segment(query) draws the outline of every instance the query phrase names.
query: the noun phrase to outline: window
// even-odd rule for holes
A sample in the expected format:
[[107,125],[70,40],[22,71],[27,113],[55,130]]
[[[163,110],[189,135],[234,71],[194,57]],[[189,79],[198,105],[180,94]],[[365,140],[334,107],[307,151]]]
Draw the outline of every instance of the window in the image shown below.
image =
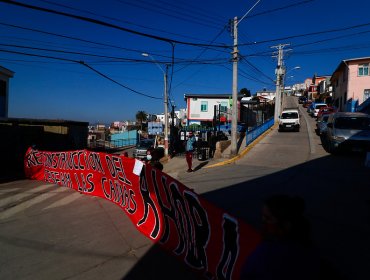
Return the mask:
[[358,68],[358,76],[368,76],[369,74],[369,64],[360,64]]
[[294,112],[284,112],[286,113],[282,113],[281,119],[295,119],[299,118],[298,113]]
[[228,102],[223,102],[225,101],[221,102],[221,112],[227,112],[228,106]]
[[207,112],[208,110],[208,101],[201,101],[201,112]]
[[367,100],[369,97],[370,99],[370,89],[365,89],[364,91],[364,95],[363,102]]

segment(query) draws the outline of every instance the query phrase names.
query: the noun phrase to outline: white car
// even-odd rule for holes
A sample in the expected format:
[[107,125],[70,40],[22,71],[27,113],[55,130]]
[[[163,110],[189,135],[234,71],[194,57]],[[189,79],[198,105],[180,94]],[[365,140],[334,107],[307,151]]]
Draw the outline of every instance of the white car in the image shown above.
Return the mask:
[[279,117],[279,132],[282,131],[290,130],[294,131],[299,132],[300,128],[300,117],[299,112],[297,108],[288,108],[284,109]]
[[314,103],[312,107],[311,114],[312,117],[317,117],[318,111],[319,113],[320,108],[324,107],[328,107],[328,105],[324,103]]

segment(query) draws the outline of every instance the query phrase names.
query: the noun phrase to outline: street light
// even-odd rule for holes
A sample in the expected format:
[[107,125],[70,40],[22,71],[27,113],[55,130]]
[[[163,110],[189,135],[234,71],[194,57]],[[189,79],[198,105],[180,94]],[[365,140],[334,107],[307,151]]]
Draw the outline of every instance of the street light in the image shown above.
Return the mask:
[[[281,99],[281,103],[284,104],[283,100],[285,97],[285,82],[286,78],[290,78],[286,76],[288,75],[287,74],[292,71],[295,70],[301,69],[301,67],[300,66],[296,66],[292,68],[287,71],[285,67],[283,67],[282,75],[283,75],[281,86],[282,86],[282,95],[283,95]],[[281,109],[281,105],[280,108],[278,109]],[[289,76],[292,77],[294,76]],[[280,115],[280,112],[279,113]]]
[[167,82],[167,76],[168,66],[166,63],[166,71],[163,70],[163,69],[158,63],[150,54],[146,53],[142,53],[142,56],[147,57],[148,57],[156,64],[163,74],[164,78],[164,127],[164,140],[165,144],[164,151],[164,156],[167,157],[168,155],[168,101]]

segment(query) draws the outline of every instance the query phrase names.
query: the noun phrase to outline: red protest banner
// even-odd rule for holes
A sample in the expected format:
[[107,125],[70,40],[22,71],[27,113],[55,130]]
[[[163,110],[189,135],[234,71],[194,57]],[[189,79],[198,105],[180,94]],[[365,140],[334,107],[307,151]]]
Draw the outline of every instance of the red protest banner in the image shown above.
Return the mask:
[[144,165],[142,172],[134,174],[135,159],[114,155],[83,150],[59,152],[38,151],[29,148],[24,158],[25,173],[28,178],[45,181],[74,189],[79,192],[104,198],[116,204],[124,210],[138,230],[155,242],[160,243],[163,247],[196,271],[210,279],[239,279],[241,268],[244,262],[260,242],[260,237],[250,226],[226,213],[221,209],[211,204],[175,179],[149,165]]

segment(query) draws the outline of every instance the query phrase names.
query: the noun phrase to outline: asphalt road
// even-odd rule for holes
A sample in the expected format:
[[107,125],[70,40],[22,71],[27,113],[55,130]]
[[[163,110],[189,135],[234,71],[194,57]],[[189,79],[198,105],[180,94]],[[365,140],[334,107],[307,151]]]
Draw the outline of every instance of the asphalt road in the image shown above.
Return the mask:
[[[364,166],[365,156],[345,154],[336,156],[329,155],[323,148],[320,139],[315,133],[315,120],[307,115],[306,110],[300,104],[301,118],[301,132],[278,132],[276,128],[262,140],[244,157],[233,164],[209,169],[203,169],[191,175],[179,176],[179,180],[228,212],[243,219],[256,227],[260,227],[262,200],[272,194],[282,193],[301,196],[305,199],[307,209],[306,213],[312,224],[314,242],[323,259],[328,261],[344,279],[370,279],[370,269],[368,262],[370,255],[370,169]],[[298,107],[296,97],[287,97],[285,107]]]
[[[186,185],[220,207],[258,228],[260,225],[262,200],[271,194],[284,193],[302,196],[306,200],[307,214],[313,226],[313,239],[322,257],[332,264],[335,270],[346,279],[370,279],[370,269],[368,262],[370,255],[370,169],[364,166],[364,156],[343,155],[331,156],[322,148],[319,137],[314,133],[315,121],[300,107],[302,115],[300,132],[278,132],[276,128],[251,149],[244,157],[233,164],[212,168],[202,168],[193,173],[179,172],[177,178]],[[22,180],[0,185],[0,279],[194,279],[194,275],[180,263],[163,252],[137,231],[123,212],[116,206],[105,200],[82,195],[66,188],[60,188],[37,181]],[[297,106],[295,97],[288,97],[284,100],[287,107]]]

